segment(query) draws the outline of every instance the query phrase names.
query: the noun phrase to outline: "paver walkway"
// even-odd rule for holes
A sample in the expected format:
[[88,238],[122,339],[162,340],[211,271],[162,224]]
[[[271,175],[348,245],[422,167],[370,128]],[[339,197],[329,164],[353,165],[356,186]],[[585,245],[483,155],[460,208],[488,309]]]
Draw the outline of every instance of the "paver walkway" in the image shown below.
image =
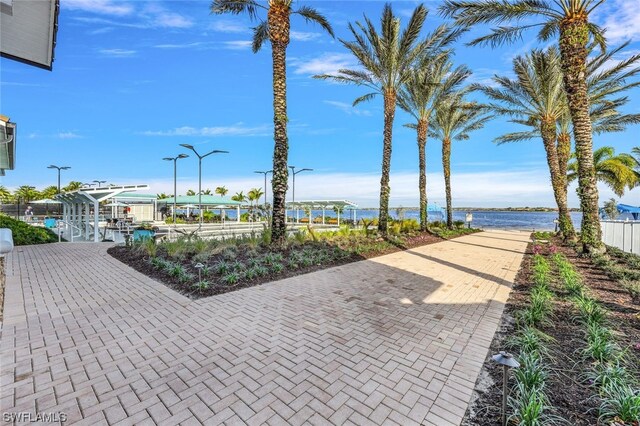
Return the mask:
[[66,413],[68,424],[298,424],[432,424],[440,426],[460,423],[528,241],[528,233],[492,231],[380,257],[196,301],[190,300],[118,262],[106,253],[107,245],[88,243],[19,247],[7,260],[8,271],[4,323],[0,339],[1,385],[0,409],[3,413]]

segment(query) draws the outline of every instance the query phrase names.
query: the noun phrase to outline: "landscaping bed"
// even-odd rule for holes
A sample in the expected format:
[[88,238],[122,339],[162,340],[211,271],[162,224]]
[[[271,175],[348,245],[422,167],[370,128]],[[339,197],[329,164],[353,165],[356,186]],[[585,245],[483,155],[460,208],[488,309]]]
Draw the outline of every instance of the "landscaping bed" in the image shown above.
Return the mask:
[[[206,297],[335,266],[410,248],[444,241],[433,232],[417,232],[412,225],[403,232],[383,238],[372,230],[355,230],[345,227],[335,232],[316,232],[312,230],[301,232],[290,238],[286,247],[279,249],[271,248],[268,244],[268,236],[261,235],[223,240],[203,240],[193,237],[184,237],[174,242],[157,242],[149,240],[130,246],[116,246],[107,250],[111,255],[135,269],[164,283],[178,292],[193,298]],[[464,229],[459,232],[447,231],[447,236],[462,235],[477,231]]]
[[[491,361],[491,355],[503,350],[511,351],[522,363],[521,370],[526,369],[531,349],[522,345],[525,330],[533,330],[544,347],[538,368],[545,381],[537,386],[536,393],[545,395],[537,400],[539,412],[522,410],[521,393],[518,383],[524,372],[520,372],[517,379],[513,369],[510,381],[511,392],[507,417],[511,416],[511,424],[548,424],[553,423],[579,425],[638,425],[637,420],[622,420],[620,416],[634,419],[640,409],[640,398],[638,364],[640,350],[640,306],[634,303],[631,291],[596,265],[604,261],[579,256],[573,248],[560,245],[560,241],[547,235],[550,240],[528,246],[500,324],[493,341],[464,420],[463,425],[497,425],[501,424],[502,368]],[[523,312],[535,312],[538,272],[535,263],[546,262],[549,270],[547,276],[548,298],[544,304],[549,309],[535,321],[525,324]],[[629,263],[634,266],[637,258],[621,255],[615,256],[610,249],[609,266],[613,265],[619,279],[633,278],[633,270],[623,267]],[[609,379],[615,375],[620,372],[614,379],[619,381],[624,392],[601,384],[602,378]],[[620,401],[632,404],[627,410],[616,405]],[[593,334],[604,336],[603,342],[593,342]],[[534,418],[542,419],[541,423],[528,422]],[[602,315],[603,319],[595,320],[591,316]]]

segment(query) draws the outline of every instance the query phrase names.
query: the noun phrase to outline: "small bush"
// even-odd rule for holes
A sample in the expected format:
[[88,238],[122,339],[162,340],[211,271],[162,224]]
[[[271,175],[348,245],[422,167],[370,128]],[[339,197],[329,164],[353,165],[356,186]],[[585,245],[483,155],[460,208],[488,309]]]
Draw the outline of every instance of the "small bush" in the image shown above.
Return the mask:
[[272,272],[277,274],[281,273],[284,269],[284,265],[282,263],[276,262],[271,265],[271,270]]
[[58,237],[54,232],[47,228],[36,227],[34,226],[10,217],[4,214],[0,214],[0,228],[9,228],[12,232],[14,246],[51,243],[58,241]]
[[240,278],[240,274],[236,272],[228,272],[228,273],[224,275],[221,279],[222,282],[227,285],[231,286],[235,285],[239,282]]
[[629,385],[612,384],[603,388],[604,399],[600,407],[600,418],[609,420],[618,419],[627,424],[633,425],[640,422],[640,390],[634,389]]
[[633,281],[626,279],[621,280],[621,284],[626,291],[628,292],[632,299],[633,303],[640,304],[640,281]]
[[233,269],[232,268],[231,264],[223,260],[220,260],[215,264],[213,268],[216,274],[223,275],[231,271]]
[[192,288],[198,291],[204,291],[210,288],[211,285],[209,281],[205,280],[204,280],[197,282],[192,285]]

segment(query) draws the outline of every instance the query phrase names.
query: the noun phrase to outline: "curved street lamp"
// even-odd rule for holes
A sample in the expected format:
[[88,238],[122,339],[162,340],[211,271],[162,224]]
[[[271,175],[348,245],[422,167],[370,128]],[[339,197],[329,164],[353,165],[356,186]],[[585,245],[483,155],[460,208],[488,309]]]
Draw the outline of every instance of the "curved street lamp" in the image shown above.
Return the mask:
[[100,185],[107,182],[106,180],[93,180],[94,183],[96,183],[96,186],[98,187],[102,186]]
[[66,166],[61,166],[51,165],[46,168],[53,169],[57,169],[58,175],[57,185],[58,191],[58,195],[61,191],[61,186],[60,182],[61,170],[67,170],[71,168],[72,167]]
[[254,171],[254,173],[260,174],[264,174],[264,199],[265,197],[264,204],[266,208],[267,200],[267,174],[274,172],[272,171],[274,170],[269,170],[267,171]]
[[173,225],[175,226],[176,218],[176,211],[177,189],[177,160],[190,157],[186,154],[180,154],[175,157],[166,157],[162,160],[169,161],[174,161],[174,194],[173,196],[174,200],[172,214],[173,221]]
[[192,145],[188,144],[181,144],[179,145],[192,151],[193,151],[198,158],[198,170],[199,178],[198,193],[199,223],[199,229],[201,228],[203,220],[203,215],[201,199],[202,193],[201,181],[202,179],[202,159],[212,154],[224,153],[228,153],[228,151],[219,150],[215,150],[211,151],[206,154],[202,155],[199,154]]
[[[313,169],[309,168],[304,168],[297,171],[295,171],[296,166],[288,166],[292,171],[292,177],[293,181],[292,190],[292,202],[295,206],[295,179],[296,175],[302,172],[307,171],[313,171]],[[297,207],[296,208],[296,223],[299,222],[299,211]]]

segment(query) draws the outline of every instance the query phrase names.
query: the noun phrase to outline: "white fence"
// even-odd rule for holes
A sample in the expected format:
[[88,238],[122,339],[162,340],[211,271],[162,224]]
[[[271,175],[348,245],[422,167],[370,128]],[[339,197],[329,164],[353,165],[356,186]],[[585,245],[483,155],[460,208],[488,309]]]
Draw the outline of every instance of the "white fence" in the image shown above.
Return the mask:
[[604,220],[601,221],[602,233],[602,239],[604,243],[610,246],[616,247],[626,252],[632,253],[640,255],[640,221],[608,221]]

